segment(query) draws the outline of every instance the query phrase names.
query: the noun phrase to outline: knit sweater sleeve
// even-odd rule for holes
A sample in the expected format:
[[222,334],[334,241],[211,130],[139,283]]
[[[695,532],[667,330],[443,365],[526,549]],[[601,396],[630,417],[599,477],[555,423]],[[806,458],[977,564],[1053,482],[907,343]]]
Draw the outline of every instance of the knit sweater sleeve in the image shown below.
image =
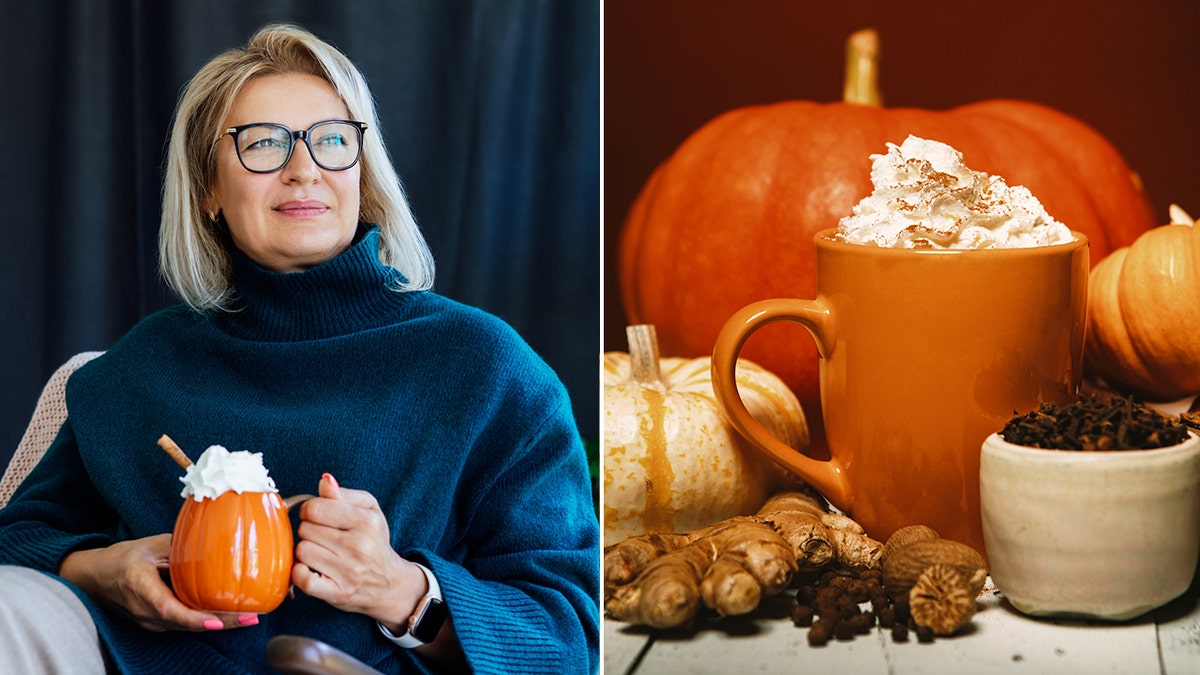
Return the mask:
[[463,565],[451,563],[429,550],[408,551],[406,555],[428,564],[440,582],[459,638],[475,672],[578,673],[598,672],[599,594],[599,539],[597,519],[591,507],[585,452],[564,394],[530,435],[496,472],[475,487],[470,546],[475,552]]
[[47,452],[17,489],[9,503],[0,512],[0,564],[15,564],[55,573],[68,553],[77,549],[104,547],[116,541],[116,516],[97,492],[81,460],[71,423],[69,418]]

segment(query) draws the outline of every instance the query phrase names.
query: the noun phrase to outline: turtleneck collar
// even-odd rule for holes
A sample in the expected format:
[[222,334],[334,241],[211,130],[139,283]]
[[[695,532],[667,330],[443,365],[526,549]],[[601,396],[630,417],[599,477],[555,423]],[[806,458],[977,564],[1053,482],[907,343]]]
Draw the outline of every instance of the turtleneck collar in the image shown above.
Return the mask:
[[256,341],[285,342],[322,339],[380,327],[394,322],[397,308],[407,301],[410,294],[397,292],[393,288],[404,280],[400,272],[379,262],[380,231],[377,226],[370,226],[347,250],[330,260],[302,272],[278,273],[261,267],[232,245],[232,274],[236,297],[233,311],[216,313],[213,319],[223,331],[237,338]]

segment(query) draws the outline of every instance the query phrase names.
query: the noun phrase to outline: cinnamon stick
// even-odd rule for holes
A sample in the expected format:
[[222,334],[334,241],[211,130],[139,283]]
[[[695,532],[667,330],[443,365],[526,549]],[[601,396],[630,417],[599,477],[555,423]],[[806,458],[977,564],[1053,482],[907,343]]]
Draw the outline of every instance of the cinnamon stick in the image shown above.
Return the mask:
[[185,470],[193,464],[193,463],[183,452],[179,447],[168,435],[164,434],[158,441],[158,445],[178,464]]

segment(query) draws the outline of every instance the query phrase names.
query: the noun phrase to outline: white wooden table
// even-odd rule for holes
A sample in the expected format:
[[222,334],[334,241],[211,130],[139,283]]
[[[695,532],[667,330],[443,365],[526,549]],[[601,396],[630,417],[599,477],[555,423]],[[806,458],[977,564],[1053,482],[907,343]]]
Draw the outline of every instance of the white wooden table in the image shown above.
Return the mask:
[[1034,619],[1017,612],[989,582],[978,602],[979,612],[962,634],[921,644],[911,631],[907,643],[894,643],[889,630],[877,627],[868,635],[857,635],[853,641],[832,640],[821,648],[807,644],[807,628],[795,628],[789,617],[795,594],[790,590],[765,602],[750,616],[725,619],[705,617],[687,631],[657,632],[606,619],[602,635],[603,671],[606,675],[644,675],[684,673],[734,675],[757,673],[804,673],[868,675],[1030,673],[1065,674],[1200,674],[1200,580],[1184,595],[1161,608],[1136,619],[1120,623]]

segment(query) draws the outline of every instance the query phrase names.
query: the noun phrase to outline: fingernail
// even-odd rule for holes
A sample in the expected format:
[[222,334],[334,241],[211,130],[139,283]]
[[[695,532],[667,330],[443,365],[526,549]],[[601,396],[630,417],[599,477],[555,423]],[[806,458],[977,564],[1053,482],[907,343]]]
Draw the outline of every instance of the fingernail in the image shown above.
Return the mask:
[[340,487],[337,481],[330,473],[324,473],[323,478],[327,480],[335,489]]
[[257,614],[242,614],[238,616],[238,623],[243,626],[251,626],[259,624],[259,618]]
[[220,620],[216,619],[206,619],[203,624],[204,628],[208,630],[221,630],[224,626]]

